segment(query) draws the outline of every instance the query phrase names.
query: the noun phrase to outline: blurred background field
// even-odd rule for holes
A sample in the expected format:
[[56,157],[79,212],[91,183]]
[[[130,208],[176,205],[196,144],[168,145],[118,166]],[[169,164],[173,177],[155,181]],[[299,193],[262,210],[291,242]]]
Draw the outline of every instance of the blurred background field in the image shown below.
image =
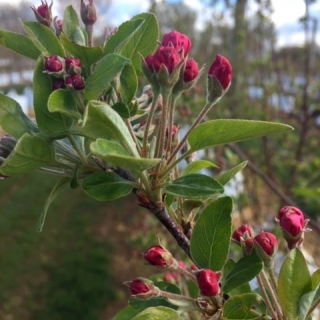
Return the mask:
[[[109,31],[131,16],[142,11],[153,11],[158,18],[162,34],[174,29],[187,34],[192,40],[194,46],[189,56],[208,69],[217,52],[229,58],[235,72],[232,87],[208,118],[240,118],[283,122],[293,126],[295,131],[284,134],[217,148],[201,155],[220,166],[219,170],[207,172],[214,175],[249,158],[249,165],[226,190],[235,200],[235,221],[248,221],[267,230],[272,230],[276,213],[281,206],[291,204],[299,206],[311,219],[312,233],[307,234],[306,247],[311,256],[320,259],[320,248],[316,244],[319,238],[320,198],[320,61],[318,21],[320,14],[319,1],[302,0],[286,1],[268,1],[241,0],[183,1],[110,1],[94,0],[100,14],[96,27],[95,45],[103,45],[107,26]],[[42,234],[36,232],[36,224],[46,199],[57,178],[36,172],[21,176],[0,180],[0,320],[82,319],[86,320],[109,319],[128,301],[128,290],[121,282],[154,272],[142,264],[141,254],[162,230],[155,227],[156,222],[146,211],[139,207],[133,195],[115,202],[98,202],[86,196],[80,189],[65,191],[50,208]],[[33,118],[32,101],[32,72],[35,62],[22,57],[0,46],[0,91],[18,100],[28,115]],[[39,6],[38,2],[0,0],[0,28],[23,33],[18,17],[24,21],[35,20],[30,5]],[[176,123],[186,129],[205,101],[205,75],[198,84],[179,99]],[[53,6],[55,15],[62,17],[64,7],[72,4],[79,13],[79,1],[56,1]]]

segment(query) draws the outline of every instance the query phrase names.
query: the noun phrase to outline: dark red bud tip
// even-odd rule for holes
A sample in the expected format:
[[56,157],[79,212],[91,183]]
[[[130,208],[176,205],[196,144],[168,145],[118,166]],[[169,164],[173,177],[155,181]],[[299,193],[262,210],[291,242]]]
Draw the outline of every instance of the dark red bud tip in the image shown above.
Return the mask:
[[219,284],[220,274],[213,271],[209,269],[203,269],[196,273],[196,275],[198,284],[200,290],[203,295],[210,297],[214,296],[218,294],[219,294],[220,290]]
[[144,282],[143,280],[139,279],[134,279],[130,284],[130,291],[132,295],[134,295],[148,293],[150,290],[149,286],[145,283]]
[[173,258],[170,252],[160,246],[152,246],[144,253],[144,257],[151,265],[159,267],[167,267],[171,266],[173,262]]
[[232,78],[232,68],[228,60],[228,59],[221,55],[217,54],[215,59],[212,64],[208,72],[209,77],[210,76],[214,76],[219,82],[224,90],[226,90],[229,86],[231,82]]
[[52,91],[59,90],[57,89],[65,88],[65,81],[63,79],[57,78],[58,79],[54,79],[52,82]]
[[247,224],[245,224],[241,226],[233,232],[232,239],[237,242],[240,243],[240,238],[243,237],[243,236],[246,232],[248,236],[251,237],[252,235],[252,231],[251,227]]
[[187,56],[192,46],[191,40],[185,35],[177,31],[172,31],[166,34],[165,34],[162,40],[161,45],[166,47],[167,46],[173,46],[178,52],[183,49],[184,57]]
[[302,217],[303,220],[304,216],[301,210],[293,206],[286,206],[282,208],[281,208],[278,213],[278,218],[281,222],[281,220],[284,216],[288,216],[292,214],[298,215],[298,216]]
[[68,76],[65,81],[66,85],[75,89],[76,90],[83,90],[85,87],[84,81],[80,74],[76,74],[74,75]]
[[66,64],[66,70],[67,72],[76,71],[74,70],[78,69],[78,73],[80,73],[81,72],[82,64],[80,60],[81,59],[75,58],[66,58],[65,62]]
[[195,79],[198,75],[199,71],[198,65],[193,59],[186,61],[186,64],[184,72],[184,82],[189,82]]
[[267,232],[261,232],[261,233],[257,235],[254,239],[255,242],[259,244],[259,245],[265,253],[269,256],[273,256],[277,247],[278,243],[276,236],[271,233]]
[[180,61],[180,57],[178,53],[175,48],[171,47],[168,47],[160,46],[153,56],[153,60],[152,65],[157,74],[160,70],[161,65],[164,65],[168,71],[169,74],[171,74],[173,70],[178,64]]
[[58,72],[62,70],[63,69],[63,65],[60,59],[62,59],[54,54],[53,56],[47,57],[45,63],[45,69],[50,72]]

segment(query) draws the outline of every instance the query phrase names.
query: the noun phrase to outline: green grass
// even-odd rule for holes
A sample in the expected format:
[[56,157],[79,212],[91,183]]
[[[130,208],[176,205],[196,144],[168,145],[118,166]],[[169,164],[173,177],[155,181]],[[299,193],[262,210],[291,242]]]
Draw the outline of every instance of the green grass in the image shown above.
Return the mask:
[[26,175],[0,180],[0,314],[11,315],[12,319],[37,320],[48,319],[52,320],[65,319],[71,320],[76,319],[94,320],[99,319],[99,315],[106,305],[115,300],[115,296],[110,275],[109,265],[112,249],[111,244],[100,237],[95,231],[93,225],[97,215],[107,205],[95,201],[86,196],[81,190],[66,190],[52,205],[48,212],[47,218],[42,232],[37,234],[36,229],[37,222],[46,198],[49,194],[57,179],[40,173],[31,173]]

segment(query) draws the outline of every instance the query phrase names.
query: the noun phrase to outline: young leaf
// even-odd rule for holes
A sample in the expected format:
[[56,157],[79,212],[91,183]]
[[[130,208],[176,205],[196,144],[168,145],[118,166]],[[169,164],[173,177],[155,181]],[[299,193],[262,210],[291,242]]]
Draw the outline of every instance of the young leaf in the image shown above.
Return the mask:
[[204,268],[209,268],[215,271],[219,271],[222,270],[228,255],[230,245],[231,231],[231,214],[233,205],[231,197],[222,197],[209,204],[203,211],[198,219],[192,234],[190,246],[192,258],[199,267]]
[[53,137],[64,135],[66,135],[73,122],[71,118],[57,112],[53,113],[49,111],[47,106],[49,98],[52,92],[52,86],[50,78],[48,74],[43,73],[44,67],[43,57],[42,56],[38,59],[34,75],[33,81],[34,103],[34,108],[36,120],[39,128],[42,133],[48,136]]
[[25,133],[32,133],[32,132],[36,133],[39,131],[35,123],[33,122],[26,116],[18,102],[11,98],[4,95],[4,94],[0,93],[0,125],[4,131],[13,136],[19,138]]
[[217,181],[213,179],[208,176],[200,174],[190,174],[181,177],[173,181],[170,181],[164,184],[164,192],[172,194],[180,197],[193,198],[199,198],[208,197],[219,193],[223,193],[223,188]]
[[2,30],[0,28],[0,45],[2,45],[22,55],[32,59],[37,60],[41,53],[41,51],[34,45],[33,41],[28,38],[24,35],[18,33]]
[[97,172],[92,174],[85,178],[83,182],[82,187],[87,194],[93,198],[100,201],[105,201],[114,200],[125,196],[130,193],[135,185],[134,183],[129,181],[122,178],[118,175],[114,173],[110,172]]
[[247,165],[247,161],[245,161],[227,171],[223,172],[223,173],[216,177],[215,178],[217,181],[223,185],[227,184],[233,177]]
[[29,21],[31,22],[23,22],[24,29],[40,52],[45,56],[49,55],[57,55],[63,57],[65,56],[65,52],[57,36],[53,33],[51,29],[37,22]]
[[78,111],[77,108],[76,103],[72,94],[70,91],[63,89],[59,89],[52,92],[52,93],[49,98],[48,103],[48,110],[51,112],[59,112],[73,118],[77,119],[81,119],[81,115]]
[[103,102],[99,101],[91,101],[86,108],[86,111],[84,117],[83,127],[80,129],[82,134],[93,139],[102,138],[110,140],[115,140],[121,144],[127,151],[129,155],[139,158],[139,154],[138,153],[134,142],[127,127],[124,123],[121,117],[109,106]]
[[127,105],[122,102],[117,102],[111,106],[113,110],[114,110],[119,114],[121,118],[126,119],[128,119],[130,117],[130,113],[128,108]]
[[134,320],[151,320],[149,319],[156,320],[179,320],[180,318],[179,314],[174,310],[170,308],[161,306],[157,307],[151,307],[146,309],[133,318],[131,319]]
[[136,73],[134,68],[132,65],[126,64],[128,65],[125,65],[121,73],[120,78],[120,93],[122,100],[125,104],[129,104],[135,96],[138,85],[138,82]]
[[139,313],[140,312],[134,309],[129,305],[127,305],[127,306],[115,315],[112,319],[113,320],[126,320],[131,319]]
[[299,315],[299,302],[301,297],[312,290],[312,284],[311,279],[306,261],[303,255],[299,249],[295,248],[296,249],[291,250],[283,263],[279,273],[278,284],[278,289],[279,301],[282,308],[286,316],[291,319],[296,319]]
[[223,312],[223,319],[227,320],[244,319],[260,319],[267,320],[268,317],[260,314],[253,310],[251,310],[262,302],[262,297],[254,293],[247,293],[241,295],[232,297],[228,299],[224,305]]
[[300,300],[299,305],[299,320],[303,320],[307,318],[307,315],[310,309],[315,305],[319,304],[320,294],[320,286],[319,286],[313,291],[311,291],[303,295]]
[[65,188],[71,182],[71,178],[67,177],[64,177],[59,180],[58,181],[54,187],[46,201],[46,202],[40,216],[37,226],[37,232],[41,232],[44,224],[47,212],[51,204],[56,198]]
[[318,286],[320,283],[320,269],[317,270],[313,273],[311,277],[312,283],[312,290],[315,290]]
[[39,136],[35,135],[30,135],[26,132],[18,141],[13,151],[1,166],[0,168],[0,172],[5,175],[10,176],[17,174],[25,173],[49,164],[55,161],[54,149],[52,145],[48,143],[43,139]]
[[274,133],[290,130],[292,130],[292,127],[284,124],[260,121],[242,120],[219,119],[217,120],[211,120],[197,126],[190,134],[188,138],[190,145],[191,151],[195,151],[218,145],[255,138]]
[[257,256],[252,254],[253,255],[248,255],[241,258],[236,264],[233,269],[226,277],[225,281],[223,285],[222,290],[227,293],[236,288],[248,282],[254,278],[261,271],[263,267],[263,263],[261,259]]
[[205,168],[219,168],[218,166],[211,162],[206,160],[197,160],[192,162],[191,162],[182,170],[181,175],[182,176],[189,175],[187,174],[195,173]]
[[112,166],[116,166],[122,168],[141,172],[150,168],[151,168],[157,164],[162,160],[160,159],[137,158],[130,156],[126,150],[118,143],[102,139],[98,139],[89,146],[93,154],[105,161]]
[[73,41],[74,41],[74,35],[76,31],[76,29],[79,25],[79,19],[77,14],[73,7],[70,5],[71,6],[67,6],[64,12],[62,30],[63,30],[63,34]]

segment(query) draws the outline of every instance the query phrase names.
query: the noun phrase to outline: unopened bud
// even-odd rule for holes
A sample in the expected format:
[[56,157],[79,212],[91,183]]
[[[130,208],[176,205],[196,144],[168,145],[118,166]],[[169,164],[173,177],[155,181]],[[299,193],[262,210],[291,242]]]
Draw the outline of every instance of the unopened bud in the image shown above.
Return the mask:
[[203,295],[210,297],[217,295],[220,291],[219,282],[221,275],[222,274],[213,271],[209,269],[202,269],[196,273],[197,280],[199,287],[200,290]]
[[74,75],[68,76],[65,80],[66,85],[68,88],[72,88],[76,90],[83,90],[85,87],[84,81],[80,74],[76,74]]
[[170,252],[161,246],[155,245],[156,246],[152,246],[144,253],[144,257],[148,262],[151,265],[162,268],[166,268],[171,267],[174,263],[175,260]]
[[74,74],[80,74],[81,72],[82,64],[80,59],[76,58],[66,58],[65,62],[66,68],[66,72],[71,75]]
[[53,3],[52,1],[49,7],[46,1],[41,1],[42,4],[36,8],[34,6],[30,8],[34,11],[35,15],[36,18],[38,22],[48,27],[50,27],[52,22],[52,7]]
[[54,55],[46,58],[45,65],[45,70],[49,72],[53,72],[56,73],[62,71],[64,67],[63,60],[64,59],[58,56]]
[[89,25],[93,25],[97,20],[97,15],[95,7],[93,3],[93,0],[89,0],[89,4],[85,5],[84,1],[82,0],[81,1],[81,18],[83,22],[86,26]]
[[188,54],[192,46],[191,40],[185,35],[177,31],[172,31],[166,34],[165,34],[162,40],[161,45],[164,46],[173,46],[178,52],[183,49],[183,55],[185,58]]

